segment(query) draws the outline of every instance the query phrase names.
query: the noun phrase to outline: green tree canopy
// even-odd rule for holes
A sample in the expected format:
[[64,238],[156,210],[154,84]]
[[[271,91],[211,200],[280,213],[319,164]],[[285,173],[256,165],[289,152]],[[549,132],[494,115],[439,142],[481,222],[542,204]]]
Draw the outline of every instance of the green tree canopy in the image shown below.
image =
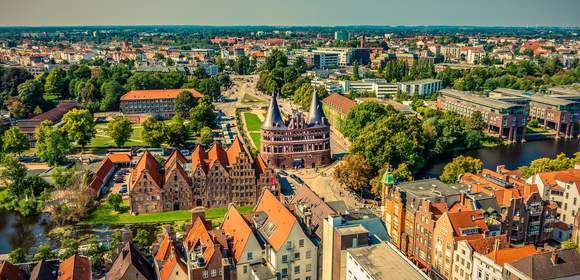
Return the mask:
[[203,127],[200,131],[200,143],[205,146],[209,146],[214,140],[213,136],[213,132],[211,128],[207,127]]
[[66,155],[70,153],[72,149],[71,145],[66,133],[61,128],[53,126],[52,122],[45,119],[37,129],[36,133],[37,137],[36,144],[36,152],[40,158],[51,166],[55,166],[65,161],[66,159]]
[[368,163],[365,158],[359,155],[347,155],[344,159],[334,170],[333,176],[338,182],[355,191],[363,189],[368,188],[370,179],[372,178],[373,173],[373,169]]
[[190,138],[191,134],[189,129],[184,123],[183,119],[179,115],[175,115],[166,125],[166,140],[169,145],[173,147],[183,147]]
[[26,262],[26,256],[27,252],[22,248],[15,248],[9,255],[9,261],[13,264],[18,264]]
[[467,156],[459,156],[454,158],[452,162],[448,163],[444,168],[443,173],[440,178],[443,182],[450,184],[458,181],[460,175],[467,173],[471,173],[475,174],[479,172],[483,169],[483,163],[478,159]]
[[394,108],[385,106],[381,104],[374,102],[365,102],[356,106],[350,110],[345,119],[341,128],[343,134],[350,139],[353,140],[367,124],[376,121],[389,114],[396,114]]
[[116,116],[112,121],[107,124],[108,132],[109,136],[114,140],[115,144],[119,147],[123,146],[130,137],[133,131],[132,124],[130,120],[125,117],[121,116]]
[[176,99],[174,105],[174,111],[182,117],[188,117],[189,115],[189,111],[194,107],[197,105],[197,100],[191,93],[191,92],[184,90],[185,91],[181,91]]
[[63,128],[67,133],[69,140],[84,148],[88,144],[94,136],[96,132],[95,127],[95,123],[92,115],[88,110],[84,109],[73,109],[65,114],[62,119],[64,124]]
[[166,127],[164,123],[153,118],[148,118],[143,124],[142,138],[146,142],[152,147],[160,147],[161,144],[165,142],[166,138]]
[[2,139],[3,141],[3,151],[10,153],[15,153],[19,154],[28,149],[30,145],[27,136],[21,132],[19,128],[14,126],[4,132]]

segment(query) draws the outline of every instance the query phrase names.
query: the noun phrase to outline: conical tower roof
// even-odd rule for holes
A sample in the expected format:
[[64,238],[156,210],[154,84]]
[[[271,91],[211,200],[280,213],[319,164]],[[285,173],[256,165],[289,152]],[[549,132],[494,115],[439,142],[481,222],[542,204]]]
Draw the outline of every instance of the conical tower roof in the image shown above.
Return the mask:
[[283,121],[277,101],[277,97],[275,93],[273,93],[272,96],[271,101],[265,120],[262,124],[261,128],[264,129],[284,129],[287,127],[286,126]]
[[308,124],[309,126],[322,125],[328,125],[327,120],[325,115],[323,111],[322,104],[316,92],[316,88],[313,91],[310,109],[309,114],[309,119]]

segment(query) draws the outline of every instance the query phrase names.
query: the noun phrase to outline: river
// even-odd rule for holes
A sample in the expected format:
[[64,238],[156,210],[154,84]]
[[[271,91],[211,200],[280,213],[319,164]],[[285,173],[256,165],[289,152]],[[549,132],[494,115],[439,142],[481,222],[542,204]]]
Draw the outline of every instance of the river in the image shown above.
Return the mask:
[[[542,157],[554,157],[560,153],[564,153],[570,156],[580,150],[580,139],[567,140],[561,139],[559,140],[552,140],[532,141],[525,143],[520,143],[492,148],[483,148],[475,150],[466,151],[456,154],[450,154],[432,159],[420,173],[416,175],[416,178],[438,177],[441,173],[444,165],[451,161],[454,157],[461,154],[470,156],[481,159],[485,168],[495,169],[497,165],[503,164],[510,168],[516,168],[523,165],[527,165],[533,160]],[[52,244],[47,237],[47,233],[50,227],[42,223],[42,217],[22,217],[14,212],[10,212],[0,209],[0,254],[5,254],[10,252],[14,248],[22,247],[28,249],[44,244]],[[94,233],[99,239],[104,240],[108,239],[110,231],[108,226],[79,226],[74,228],[77,234]],[[135,226],[133,230],[140,226]]]

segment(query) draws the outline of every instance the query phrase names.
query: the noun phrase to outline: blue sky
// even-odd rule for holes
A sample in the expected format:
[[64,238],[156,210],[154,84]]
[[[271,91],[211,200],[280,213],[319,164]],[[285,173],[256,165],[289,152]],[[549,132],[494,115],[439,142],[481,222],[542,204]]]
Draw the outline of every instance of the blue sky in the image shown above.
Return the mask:
[[401,0],[397,1],[387,0],[258,0],[89,0],[0,0],[0,26],[90,25],[258,25],[446,25],[519,26],[580,26],[580,0]]

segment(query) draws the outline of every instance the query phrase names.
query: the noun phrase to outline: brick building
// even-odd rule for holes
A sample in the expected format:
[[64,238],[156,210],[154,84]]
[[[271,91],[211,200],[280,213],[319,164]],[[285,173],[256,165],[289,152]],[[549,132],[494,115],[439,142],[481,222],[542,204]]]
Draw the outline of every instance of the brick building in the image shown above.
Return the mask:
[[77,102],[73,101],[62,101],[55,108],[33,117],[29,119],[18,120],[16,125],[27,137],[30,142],[30,146],[34,147],[36,143],[36,130],[44,120],[49,121],[58,126],[61,125],[61,120],[64,115],[71,110],[75,108],[79,108],[80,106]]
[[132,90],[120,97],[120,108],[124,115],[133,121],[139,122],[148,117],[154,117],[169,118],[174,115],[174,104],[176,99],[182,91],[189,91],[194,98],[200,98],[204,96],[195,89],[163,89],[159,90]]
[[311,105],[308,120],[306,120],[302,112],[298,111],[293,112],[287,123],[284,122],[277,103],[276,96],[272,96],[271,103],[264,122],[261,127],[261,144],[260,151],[266,163],[276,168],[314,168],[327,165],[331,162],[330,139],[330,127],[317,94],[313,92]]
[[471,118],[475,112],[480,112],[487,126],[487,132],[500,138],[511,142],[515,142],[519,140],[525,140],[527,118],[525,105],[511,103],[487,97],[466,92],[449,89],[443,89],[437,100],[437,109],[454,112],[465,118]]
[[223,207],[233,203],[238,206],[245,206],[254,205],[262,189],[266,187],[274,193],[278,192],[277,184],[274,171],[258,156],[254,161],[239,140],[237,137],[230,146],[224,150],[219,142],[215,142],[207,152],[199,144],[192,153],[191,163],[178,151],[174,151],[161,167],[150,152],[145,152],[131,172],[129,187],[130,206],[132,212],[137,213],[157,212],[190,209],[196,206],[217,207]]
[[[461,182],[469,186],[472,194],[475,193],[485,194],[495,199],[497,206],[497,210],[492,213],[486,209],[494,208],[487,206],[483,207],[479,206],[475,203],[465,203],[466,210],[482,209],[490,215],[496,215],[502,223],[502,233],[507,234],[510,243],[519,244],[539,243],[546,241],[552,237],[553,226],[556,216],[556,210],[553,204],[543,200],[536,185],[526,183],[523,179],[500,166],[496,172],[486,169],[478,174],[473,174],[467,173],[462,176]],[[469,200],[474,201],[473,197]]]

